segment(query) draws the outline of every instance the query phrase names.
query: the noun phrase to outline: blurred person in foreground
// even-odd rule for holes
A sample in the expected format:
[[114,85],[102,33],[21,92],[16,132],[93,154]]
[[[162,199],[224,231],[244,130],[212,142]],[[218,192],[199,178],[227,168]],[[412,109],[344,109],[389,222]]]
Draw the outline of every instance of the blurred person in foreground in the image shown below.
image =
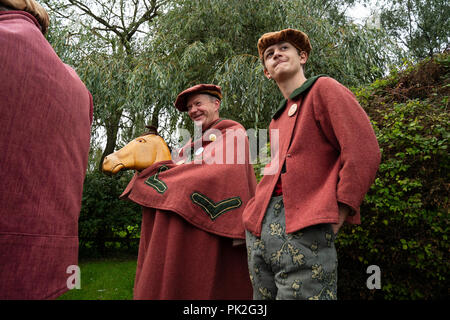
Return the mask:
[[62,62],[45,38],[49,23],[49,15],[35,0],[0,0],[0,162],[1,166],[0,179],[0,299],[55,299],[77,284],[74,275],[78,261],[78,223],[84,179],[87,167],[93,107],[92,96],[72,68]]

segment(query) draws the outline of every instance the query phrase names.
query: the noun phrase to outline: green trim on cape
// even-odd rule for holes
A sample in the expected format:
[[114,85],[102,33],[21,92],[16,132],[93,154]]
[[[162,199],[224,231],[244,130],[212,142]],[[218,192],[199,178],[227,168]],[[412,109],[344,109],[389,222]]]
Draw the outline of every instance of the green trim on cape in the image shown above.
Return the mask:
[[169,169],[166,165],[161,165],[163,166],[159,167],[156,174],[148,178],[144,183],[155,189],[158,193],[163,194],[168,188],[166,184],[161,180],[158,177],[159,173],[160,173]]
[[198,192],[191,193],[191,199],[193,203],[198,205],[207,213],[211,220],[215,220],[218,217],[226,212],[239,207],[242,205],[242,201],[240,197],[233,197],[220,201],[216,203],[209,198],[205,195]]

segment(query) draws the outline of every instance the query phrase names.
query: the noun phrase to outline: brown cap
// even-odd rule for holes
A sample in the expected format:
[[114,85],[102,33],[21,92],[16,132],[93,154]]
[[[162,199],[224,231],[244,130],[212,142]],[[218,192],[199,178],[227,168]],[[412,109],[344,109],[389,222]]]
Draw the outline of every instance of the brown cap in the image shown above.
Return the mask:
[[183,112],[187,110],[187,101],[190,95],[195,94],[208,94],[213,96],[222,101],[221,87],[216,85],[210,84],[199,84],[185,90],[179,94],[174,104],[177,109]]
[[44,35],[46,34],[49,24],[49,17],[45,9],[38,3],[34,0],[0,0],[0,4],[13,9],[27,12],[33,15],[38,21],[41,27],[41,30]]
[[266,33],[259,38],[257,46],[260,59],[264,62],[263,57],[264,51],[270,46],[285,41],[291,43],[295,47],[301,51],[305,51],[309,55],[312,48],[308,36],[304,32],[294,29],[285,29],[280,31]]

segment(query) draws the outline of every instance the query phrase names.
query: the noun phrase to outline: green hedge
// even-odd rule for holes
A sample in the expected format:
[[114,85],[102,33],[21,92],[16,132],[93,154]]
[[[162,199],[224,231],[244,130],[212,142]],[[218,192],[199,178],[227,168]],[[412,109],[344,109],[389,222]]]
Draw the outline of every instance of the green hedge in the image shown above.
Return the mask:
[[82,205],[79,222],[80,252],[80,257],[103,256],[112,252],[116,253],[120,252],[137,253],[140,233],[140,225],[142,214],[142,210],[140,206],[130,201],[120,200],[119,197],[127,185],[132,176],[132,172],[123,172],[113,177],[108,176],[97,171],[86,175],[83,192]]
[[[345,227],[338,237],[337,243],[339,259],[339,296],[343,299],[443,299],[448,297],[449,259],[448,233],[449,229],[448,201],[449,187],[449,155],[448,151],[449,125],[448,99],[449,93],[449,54],[443,54],[416,66],[412,66],[401,72],[393,72],[389,78],[377,81],[367,87],[354,90],[358,99],[371,118],[382,152],[382,161],[375,182],[366,197],[361,209],[362,225],[355,227]],[[366,280],[370,275],[365,272],[369,265],[378,265],[381,271],[381,290],[367,289]]]

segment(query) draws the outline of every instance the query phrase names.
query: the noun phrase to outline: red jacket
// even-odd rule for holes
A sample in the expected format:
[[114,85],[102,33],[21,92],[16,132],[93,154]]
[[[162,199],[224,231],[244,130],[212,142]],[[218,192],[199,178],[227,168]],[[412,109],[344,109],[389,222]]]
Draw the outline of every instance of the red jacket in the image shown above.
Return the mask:
[[78,264],[78,223],[84,179],[87,166],[90,138],[90,126],[92,118],[92,97],[73,69],[64,64],[41,33],[38,22],[32,15],[22,11],[0,11],[0,182],[0,299],[39,299],[54,298],[67,291],[67,280],[72,274],[67,274],[67,267]]
[[[332,78],[324,77],[315,77],[307,80],[301,87],[294,91],[287,101],[283,101],[281,107],[274,116],[270,125],[272,150],[279,143],[278,153],[272,151],[272,161],[266,168],[277,168],[272,174],[265,174],[257,187],[255,197],[250,200],[244,212],[244,224],[247,230],[258,236],[261,232],[261,224],[277,180],[281,175],[287,234],[309,226],[322,223],[338,223],[338,202],[349,205],[353,210],[353,215],[347,218],[348,223],[360,223],[359,207],[375,177],[380,161],[380,152],[374,132],[367,116],[351,92]],[[278,130],[279,140],[275,138],[273,128]],[[298,106],[295,111],[294,103]]]

